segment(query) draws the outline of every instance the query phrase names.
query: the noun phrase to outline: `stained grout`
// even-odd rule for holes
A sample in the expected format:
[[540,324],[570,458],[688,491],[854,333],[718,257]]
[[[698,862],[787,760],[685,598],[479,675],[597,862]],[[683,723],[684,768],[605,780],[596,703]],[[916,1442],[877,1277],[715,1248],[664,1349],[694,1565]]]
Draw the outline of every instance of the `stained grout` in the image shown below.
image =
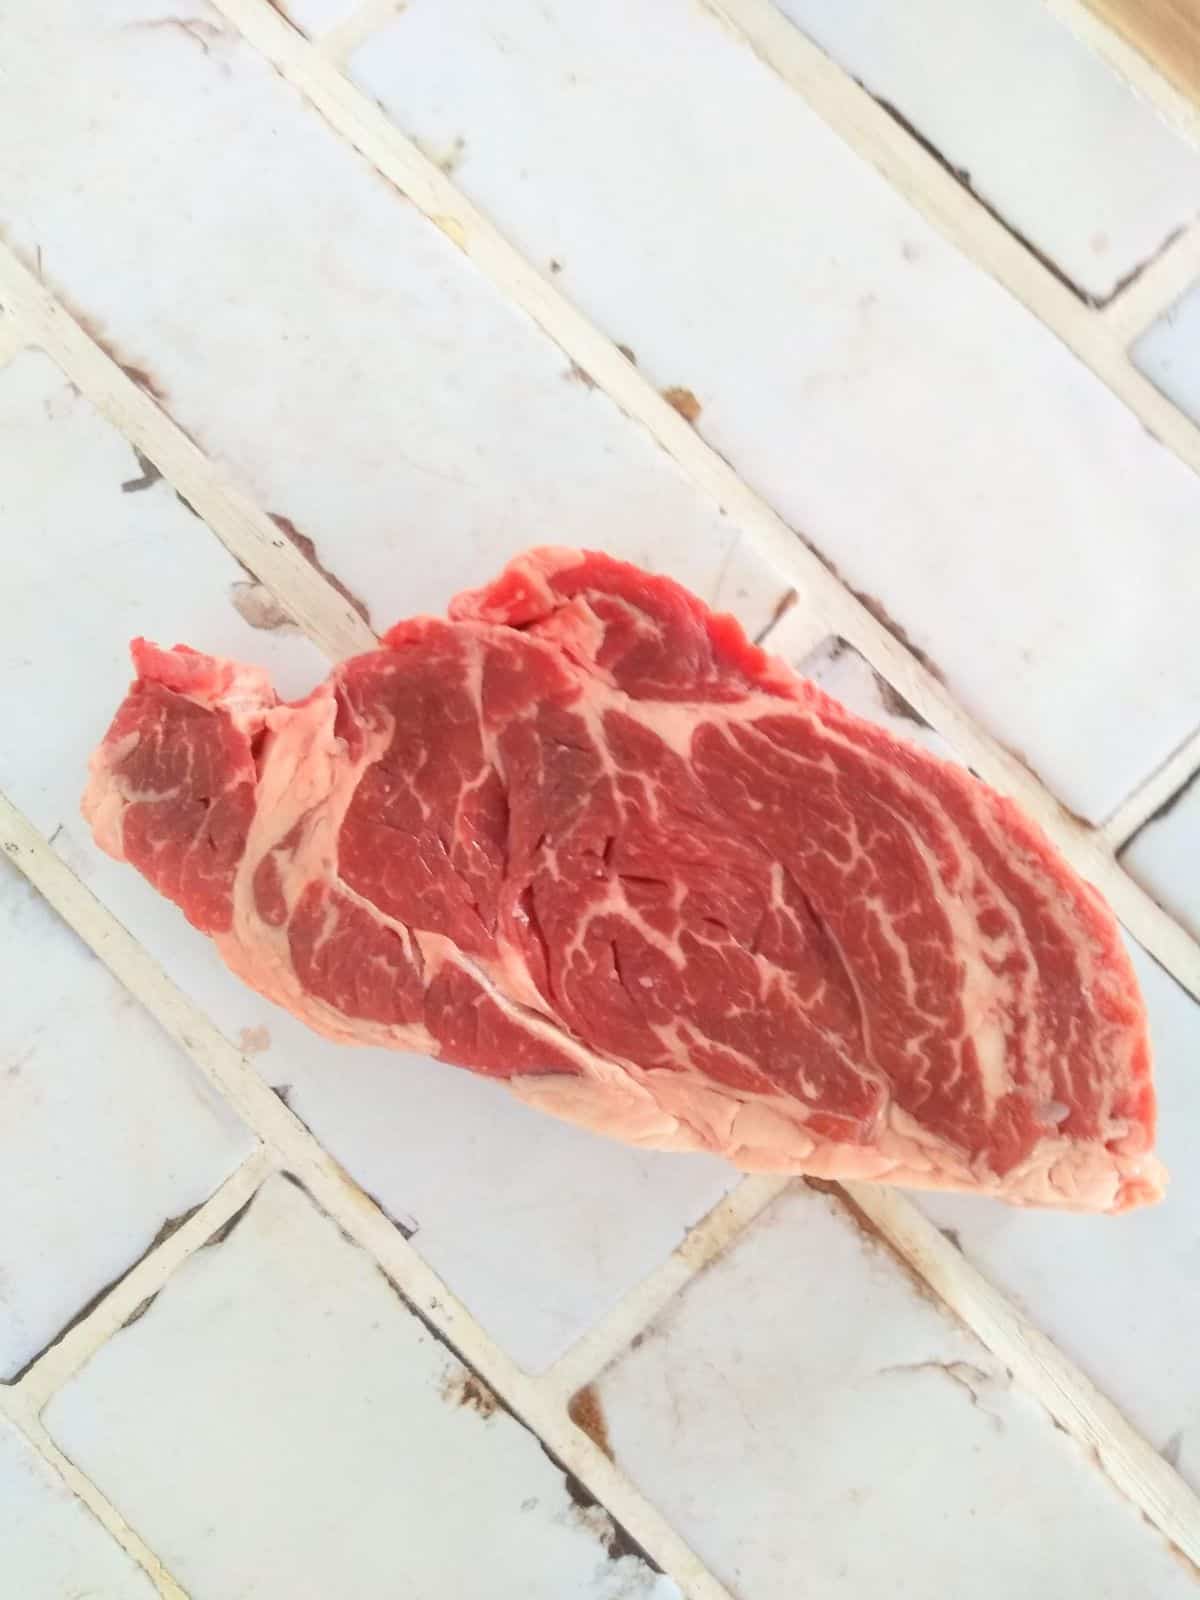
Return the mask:
[[[592,1439],[582,1441],[567,1416],[570,1385],[588,1382],[605,1363],[606,1346],[611,1345],[611,1355],[618,1352],[637,1316],[649,1321],[648,1306],[660,1296],[664,1305],[701,1269],[707,1258],[699,1247],[696,1261],[684,1260],[677,1282],[672,1274],[652,1274],[646,1283],[636,1286],[609,1318],[595,1328],[542,1379],[527,1379],[489,1339],[407,1244],[401,1233],[373,1207],[363,1208],[368,1198],[341,1172],[303,1126],[289,1117],[286,1102],[271,1097],[284,1121],[278,1122],[268,1111],[254,1090],[254,1111],[239,1109],[239,1096],[230,1085],[249,1083],[226,1060],[225,1068],[231,1077],[216,1071],[211,1057],[212,1037],[205,1044],[182,1029],[175,1034],[188,1052],[217,1084],[219,1090],[275,1152],[300,1154],[311,1175],[317,1173],[317,1188],[312,1194],[408,1295],[417,1285],[416,1297],[410,1302],[422,1320],[431,1319],[442,1336],[467,1352],[464,1358],[487,1374],[487,1380],[506,1403],[514,1394],[527,1402],[521,1413],[539,1419],[529,1424],[552,1450],[564,1449],[561,1466],[571,1476],[576,1476],[618,1522],[627,1526],[632,1519],[613,1506],[624,1497],[632,1508],[634,1524],[644,1524],[660,1552],[656,1559],[677,1576],[685,1570],[690,1600],[727,1600],[726,1593],[680,1538],[602,1454]],[[655,392],[636,375],[627,383],[608,358],[614,356],[626,371],[634,371],[621,351],[593,329],[448,185],[451,201],[447,207],[447,191],[422,180],[406,189],[390,169],[421,179],[410,157],[398,158],[401,147],[409,145],[389,123],[385,133],[373,108],[364,110],[359,90],[345,83],[330,59],[321,59],[322,42],[310,45],[297,33],[283,64],[274,62],[289,77],[288,65],[302,80],[299,85],[341,135],[379,166],[382,151],[388,170],[383,172],[503,289],[529,309],[530,300],[538,308],[533,316],[574,362],[579,363],[626,413],[645,426],[702,486],[711,489],[726,473],[738,484],[751,521],[761,526],[756,541],[779,564],[781,554],[790,557],[783,565],[810,596],[815,592],[813,566],[788,549],[783,540],[796,537],[766,504],[745,487],[732,468],[696,436],[696,445],[686,444],[680,431],[646,397]],[[872,1196],[871,1212],[896,1252],[911,1258],[913,1265],[993,1352],[1008,1360],[979,1329],[970,1297],[981,1295],[984,1324],[991,1326],[993,1339],[997,1318],[1008,1355],[1016,1353],[1025,1382],[1050,1407],[1057,1424],[1103,1452],[1105,1469],[1167,1535],[1195,1557],[1200,1545],[1197,1500],[1172,1472],[1169,1478],[1137,1476],[1147,1470],[1145,1452],[1151,1448],[1044,1337],[1025,1321],[973,1267],[954,1278],[953,1267],[935,1255],[936,1269],[930,1277],[929,1241],[922,1230],[938,1231],[901,1195]],[[151,470],[163,472],[185,503],[193,503],[238,559],[253,565],[253,571],[290,610],[298,586],[305,594],[304,621],[310,636],[329,650],[331,640],[342,641],[348,624],[331,616],[346,611],[345,603],[319,575],[304,577],[293,561],[267,563],[273,577],[264,574],[260,519],[266,515],[244,500],[146,394],[134,401],[102,364],[107,361],[86,334],[76,330],[95,354],[85,354],[84,347],[65,330],[60,308],[47,297],[37,306],[17,295],[29,326],[19,317],[0,319],[0,365],[27,342],[27,333],[73,376],[70,366],[86,368],[92,398],[98,395],[107,402],[102,408],[137,451],[144,476]],[[829,633],[845,634],[887,681],[901,680],[896,691],[913,701],[923,714],[966,754],[974,745],[981,752],[985,768],[1005,774],[1007,764],[998,757],[992,740],[974,726],[938,685],[930,685],[905,648],[874,619],[862,616],[852,597],[814,555],[821,573],[815,587],[831,607]],[[1120,347],[1120,364],[1127,376],[1120,385],[1113,381],[1117,331],[1123,299],[1141,290],[1139,302],[1171,275],[1163,263],[1174,258],[1167,250],[1103,313],[1080,307],[1081,318],[1064,318],[1052,295],[1044,293],[1031,258],[1026,272],[1026,292],[1018,296],[1082,357],[1102,381],[1145,421],[1147,411],[1159,422],[1168,412],[1187,423],[1131,366]],[[1151,938],[1142,939],[1163,964],[1200,997],[1200,948],[1127,877],[1113,858],[1108,830],[1087,829],[1088,858],[1097,869],[1089,874],[1104,886],[1124,883],[1129,888],[1120,896],[1134,912],[1130,930],[1141,937],[1135,924],[1150,929]],[[130,974],[112,969],[141,1002],[158,1014],[152,1001],[155,989],[180,1015],[196,1012],[105,908],[93,902],[95,913],[82,916],[85,926],[76,930],[107,961],[114,929],[142,953]],[[16,861],[60,914],[62,886],[73,881],[75,889],[90,899],[89,893],[56,858],[54,867],[39,858],[49,847],[0,797],[0,838]],[[277,22],[270,0],[216,0],[217,10],[273,60],[269,27],[259,19],[268,8]],[[26,1379],[8,1399],[0,1392],[0,1409],[18,1419],[20,1427],[53,1465],[60,1454],[26,1408],[42,1356],[32,1365]],[[131,1529],[117,1535],[165,1595],[184,1600],[183,1593]],[[746,20],[762,17],[774,10],[758,0],[732,0],[709,8],[724,15],[761,56],[763,52],[743,28]],[[1200,471],[1200,432],[1167,427],[1168,445]],[[1036,791],[1042,820],[1054,819],[1054,801],[1031,776],[1008,784],[1021,800]],[[758,1207],[743,1202],[723,1249],[741,1234],[768,1201],[769,1193]],[[356,44],[370,32],[370,25],[355,33],[355,19],[385,8],[368,2],[339,26]],[[82,1337],[99,1330],[108,1295],[73,1331]],[[273,1167],[278,1157],[262,1150],[238,1170],[247,1173],[257,1160],[262,1170],[255,1168],[258,1183]],[[32,870],[28,852],[38,857],[36,866],[58,876],[59,894],[39,883]],[[169,1262],[169,1239],[149,1251],[137,1269]],[[193,1032],[208,1033],[237,1058],[206,1016]],[[747,1179],[727,1199],[758,1196],[753,1186],[763,1180]],[[1008,281],[989,260],[967,245],[974,260],[1003,282]],[[947,232],[940,205],[934,206],[925,194],[925,213]],[[111,1507],[100,1517],[112,1532],[124,1527],[119,1516]],[[1118,809],[1121,814],[1154,782],[1154,774]],[[1068,852],[1078,864],[1080,841],[1072,829]],[[1088,1409],[1088,1395],[1100,1400],[1099,1423]],[[268,1097],[273,1094],[243,1061],[244,1069]],[[702,1243],[708,1218],[688,1234]],[[335,95],[323,75],[327,73],[343,87]],[[140,1315],[152,1294],[132,1307],[131,1316]],[[0,270],[0,300],[5,299],[6,275]],[[163,1283],[179,1262],[171,1260],[163,1274]],[[782,70],[769,53],[762,57],[776,71]],[[1063,826],[1047,829],[1062,843]],[[101,1334],[94,1347],[99,1348],[113,1333]],[[898,129],[890,137],[893,141],[909,137]],[[912,198],[909,182],[896,185]],[[778,12],[773,14],[783,26],[793,28]],[[963,204],[976,204],[969,194],[961,195]],[[781,72],[793,87],[799,87],[788,72]],[[196,1213],[202,1217],[216,1196]],[[384,1262],[396,1262],[398,1276]],[[307,64],[302,55],[306,51],[315,64]],[[594,1356],[600,1363],[585,1371]],[[952,1255],[961,1255],[938,1239]],[[361,632],[354,642],[363,649]],[[380,1229],[389,1229],[391,1244]],[[1160,955],[1165,942],[1169,957]]]

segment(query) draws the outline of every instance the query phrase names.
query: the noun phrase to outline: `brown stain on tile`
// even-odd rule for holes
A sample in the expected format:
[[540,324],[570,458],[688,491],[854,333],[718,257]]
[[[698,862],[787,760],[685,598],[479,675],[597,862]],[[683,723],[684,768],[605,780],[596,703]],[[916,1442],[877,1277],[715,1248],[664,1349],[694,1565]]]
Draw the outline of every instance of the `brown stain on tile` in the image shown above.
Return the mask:
[[835,575],[874,618],[940,683],[945,683],[945,676],[935,661],[915,642],[902,624],[892,617],[880,599],[869,593],[855,588],[849,584],[831,563],[827,563]]
[[371,627],[371,620],[367,604],[322,563],[313,540],[299,530],[291,519],[283,514],[272,512],[268,514],[272,522],[300,552],[309,563],[356,612],[367,625]]
[[266,586],[256,580],[236,580],[230,587],[230,597],[235,608],[246,623],[256,629],[271,631],[296,626],[288,612]]
[[578,362],[572,361],[564,374],[564,378],[570,381],[576,382],[589,389],[595,389],[597,385],[593,377]]
[[493,1392],[473,1373],[466,1369],[448,1375],[440,1389],[441,1399],[459,1408],[468,1408],[485,1420],[493,1416],[499,1407],[499,1401]]
[[237,1038],[238,1046],[244,1054],[253,1055],[262,1053],[269,1049],[272,1041],[269,1029],[264,1025],[242,1027]]
[[918,1295],[936,1306],[946,1315],[950,1315],[943,1301],[911,1264],[895,1247],[869,1216],[864,1212],[838,1182],[810,1175],[802,1175],[801,1182],[807,1187],[834,1200],[846,1213],[864,1239],[874,1247],[885,1252],[901,1269]]
[[702,405],[690,389],[682,386],[670,386],[660,391],[664,399],[690,424],[695,425],[702,412]]
[[632,366],[637,367],[638,363],[636,355],[633,349],[629,345],[618,343],[616,348]]
[[571,1399],[568,1406],[568,1414],[572,1423],[596,1445],[608,1459],[615,1460],[608,1430],[606,1417],[595,1384],[588,1384],[577,1392]]
[[162,479],[162,472],[146,455],[135,446],[131,446],[139,469],[139,475],[123,481],[120,486],[122,493],[132,493],[141,492],[151,487]]
[[920,727],[930,727],[929,723],[886,678],[876,670],[872,669],[880,700],[885,710],[895,717],[910,721]]
[[792,587],[785,590],[778,599],[768,620],[754,636],[753,641],[755,645],[762,646],[778,623],[794,608],[799,598],[798,590]]
[[224,30],[215,23],[199,18],[162,17],[154,19],[136,20],[124,25],[123,31],[132,32],[173,31],[183,35],[201,48],[204,54],[209,55],[212,43],[222,37]]

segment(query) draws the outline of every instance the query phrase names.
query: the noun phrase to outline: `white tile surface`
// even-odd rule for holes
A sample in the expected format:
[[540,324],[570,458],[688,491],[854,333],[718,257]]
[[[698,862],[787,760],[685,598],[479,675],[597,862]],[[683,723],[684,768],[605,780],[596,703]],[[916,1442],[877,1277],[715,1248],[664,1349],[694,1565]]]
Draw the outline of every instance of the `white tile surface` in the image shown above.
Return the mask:
[[1071,808],[1101,820],[1200,720],[1200,639],[1188,598],[1200,584],[1200,486],[1042,326],[947,244],[710,13],[686,0],[594,6],[582,0],[499,0],[483,14],[468,0],[411,6],[350,58],[352,75],[431,151],[461,149],[454,176],[535,263],[562,267],[554,281],[615,339],[629,345],[654,384],[688,386],[704,407],[696,426],[857,587],[875,596],[942,669],[953,692],[1002,740],[1018,749]]
[[438,231],[330,131],[257,54],[212,20],[201,44],[186,29],[161,27],[162,0],[107,0],[83,14],[73,0],[46,0],[5,35],[8,82],[0,117],[0,185],[12,239],[40,258],[46,279],[98,324],[121,358],[148,372],[172,415],[209,451],[231,466],[265,509],[286,516],[315,542],[322,561],[367,602],[377,626],[441,606],[456,589],[476,586],[532,542],[596,545],[671,573],[758,627],[768,619],[783,584],[738,544],[738,533],[610,401],[572,373],[567,358],[491,288]]
[[153,1600],[156,1591],[151,1583],[10,1425],[0,1419],[0,1568],[5,1592],[15,1600]]
[[127,644],[138,633],[169,644],[178,641],[269,666],[283,694],[304,694],[327,670],[319,653],[293,631],[252,629],[234,608],[234,589],[247,575],[161,479],[142,489],[130,487],[146,475],[126,441],[94,412],[44,355],[29,350],[0,371],[0,539],[5,551],[5,575],[0,597],[0,707],[6,736],[0,742],[0,785],[47,835],[60,825],[76,834],[88,755],[102,736],[132,675]]
[[1159,1206],[1114,1219],[1015,1211],[986,1201],[924,1195],[912,1197],[942,1227],[953,1229],[962,1247],[993,1281],[1004,1287],[1148,1437],[1200,1490],[1200,1385],[1197,1381],[1196,1330],[1200,1323],[1200,1171],[1195,1156],[1200,1134],[1200,1008],[1154,963],[1132,944],[1131,951],[1150,1013],[1160,1104],[1158,1148],[1172,1175],[1166,1198]]
[[1200,778],[1194,778],[1167,808],[1142,828],[1121,855],[1122,866],[1166,909],[1200,940]]
[[574,1506],[560,1471],[526,1430],[508,1415],[404,1306],[377,1268],[286,1179],[271,1179],[226,1241],[191,1258],[139,1321],[117,1336],[48,1407],[44,1418],[54,1440],[102,1486],[196,1600],[376,1600],[382,1596],[453,1596],[457,1600],[677,1600],[678,1590],[633,1555],[609,1557],[602,1518]]
[[0,1379],[12,1379],[89,1300],[144,1253],[164,1221],[203,1201],[253,1148],[250,1136],[212,1095],[199,1075],[70,930],[63,925],[7,861],[0,859],[0,943],[5,965],[4,1003],[0,1008]]
[[[298,635],[250,629],[233,607],[230,587],[245,575],[164,483],[126,494],[119,485],[140,471],[127,445],[80,399],[46,358],[29,352],[0,373],[0,535],[13,550],[0,607],[0,709],[8,736],[0,744],[0,785],[55,841],[56,849],[235,1042],[247,1044],[272,1082],[289,1084],[292,1105],[350,1172],[397,1218],[418,1224],[417,1247],[516,1359],[531,1369],[544,1368],[672,1250],[737,1177],[718,1160],[639,1152],[551,1121],[514,1103],[506,1090],[460,1071],[408,1056],[342,1049],[316,1037],[228,975],[207,941],[131,870],[99,855],[77,813],[88,754],[105,729],[129,679],[126,640],[138,631],[263,662],[286,690],[299,694],[325,673],[325,665]],[[137,1252],[132,1250],[69,1306],[71,1312]],[[46,649],[49,618],[70,649]],[[172,1207],[147,1215],[147,1240]],[[84,1138],[83,1124],[72,1122],[61,1139]]]
[[1140,337],[1131,350],[1131,357],[1140,370],[1189,417],[1200,424],[1200,283],[1196,283]]
[[967,170],[971,187],[1088,295],[1104,299],[1196,213],[1200,185],[1200,157],[1106,62],[1063,24],[1041,0],[918,0],[900,7],[883,0],[779,0],[781,10],[872,94],[893,104],[954,167]]
[[617,1461],[671,1518],[738,1600],[771,1600],[797,1592],[834,1600],[901,1594],[908,1600],[1007,1600],[1015,1594],[1121,1600],[1136,1594],[1170,1600],[1195,1596],[1194,1578],[1086,1458],[1007,1377],[983,1348],[916,1291],[888,1253],[864,1239],[834,1200],[801,1187],[776,1204],[729,1253],[693,1284],[600,1383],[599,1395]]

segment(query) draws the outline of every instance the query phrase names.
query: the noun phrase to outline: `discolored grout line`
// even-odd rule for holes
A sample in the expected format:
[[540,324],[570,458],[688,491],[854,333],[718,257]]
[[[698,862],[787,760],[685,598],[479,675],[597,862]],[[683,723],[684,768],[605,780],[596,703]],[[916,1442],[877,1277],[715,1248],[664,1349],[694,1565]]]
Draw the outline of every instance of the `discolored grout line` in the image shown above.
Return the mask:
[[1186,741],[1129,796],[1120,805],[1103,824],[1101,831],[1110,849],[1118,854],[1145,824],[1164,811],[1200,772],[1200,727]]
[[582,1336],[544,1373],[544,1380],[569,1398],[585,1387],[628,1348],[638,1334],[654,1321],[697,1274],[706,1269],[791,1185],[791,1177],[757,1174],[744,1177],[706,1216],[688,1230],[678,1247]]
[[[1174,406],[1128,360],[1106,317],[1094,311],[1064,279],[968,190],[939,155],[897,121],[894,112],[875,98],[812,42],[771,0],[700,0],[702,4],[808,103],[845,143],[886,178],[937,230],[1030,311],[1139,418],[1154,437],[1200,473],[1200,428]],[[1111,301],[1114,328],[1122,295]]]
[[148,1302],[160,1292],[173,1272],[194,1253],[209,1243],[257,1190],[276,1163],[267,1151],[259,1146],[212,1195],[164,1237],[156,1241],[137,1262],[97,1298],[94,1305],[32,1361],[11,1391],[34,1418],[38,1417],[53,1394],[70,1380],[112,1336],[144,1314]]
[[55,295],[8,247],[0,243],[0,304],[12,315],[27,342],[40,346],[93,406],[121,432],[139,455],[154,465],[239,562],[267,584],[293,618],[335,660],[373,648],[378,640],[353,605],[316,569],[293,538],[203,453],[147,390],[79,324]]
[[[0,793],[0,849],[198,1067],[237,1114],[261,1139],[265,1158],[302,1185],[352,1242],[366,1251],[419,1317],[437,1331],[611,1516],[695,1600],[732,1600],[672,1525],[567,1416],[568,1397],[553,1384],[529,1377],[486,1333],[395,1226],[324,1148],[213,1022],[166,975],[150,954],[92,893],[4,795]],[[28,1408],[18,1401],[14,1409],[31,1424]],[[38,1390],[41,1405],[49,1398],[47,1380]],[[161,1247],[170,1250],[175,1235]]]
[[1200,280],[1200,219],[1191,222],[1114,298],[1106,304],[1101,315],[1116,342],[1128,350],[1157,319],[1170,310],[1183,293]]
[[15,1396],[15,1391],[0,1388],[0,1415],[11,1423],[57,1478],[145,1575],[158,1594],[166,1600],[189,1600],[187,1593],[173,1577],[159,1558],[107,1497],[54,1443],[39,1420]]
[[885,1186],[854,1182],[839,1185],[853,1208],[864,1215],[886,1243],[1012,1373],[1014,1378],[1040,1402],[1058,1426],[1094,1457],[1112,1482],[1192,1564],[1200,1566],[1200,1498],[1177,1472],[1049,1338],[1019,1312],[941,1231],[900,1193]]

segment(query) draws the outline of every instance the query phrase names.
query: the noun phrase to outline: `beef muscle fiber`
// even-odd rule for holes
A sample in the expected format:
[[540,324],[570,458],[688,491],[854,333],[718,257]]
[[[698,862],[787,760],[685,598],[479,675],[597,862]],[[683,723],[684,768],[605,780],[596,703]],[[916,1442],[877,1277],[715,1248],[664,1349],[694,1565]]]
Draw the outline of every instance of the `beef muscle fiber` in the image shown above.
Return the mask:
[[1115,1212],[1160,1198],[1165,1175],[1152,1153],[1155,1108],[1144,1006],[1111,913],[1019,809],[978,781],[862,720],[747,642],[739,627],[671,582],[595,553],[541,548],[516,559],[491,585],[453,600],[448,617],[399,622],[376,650],[343,663],[303,701],[280,704],[262,670],[136,640],[136,679],[93,759],[84,808],[98,843],[173,899],[245,981],[331,1039],[425,1053],[506,1081],[521,1099],[556,1115],[643,1146],[718,1152],[743,1168],[975,1190],[1016,1202]]

